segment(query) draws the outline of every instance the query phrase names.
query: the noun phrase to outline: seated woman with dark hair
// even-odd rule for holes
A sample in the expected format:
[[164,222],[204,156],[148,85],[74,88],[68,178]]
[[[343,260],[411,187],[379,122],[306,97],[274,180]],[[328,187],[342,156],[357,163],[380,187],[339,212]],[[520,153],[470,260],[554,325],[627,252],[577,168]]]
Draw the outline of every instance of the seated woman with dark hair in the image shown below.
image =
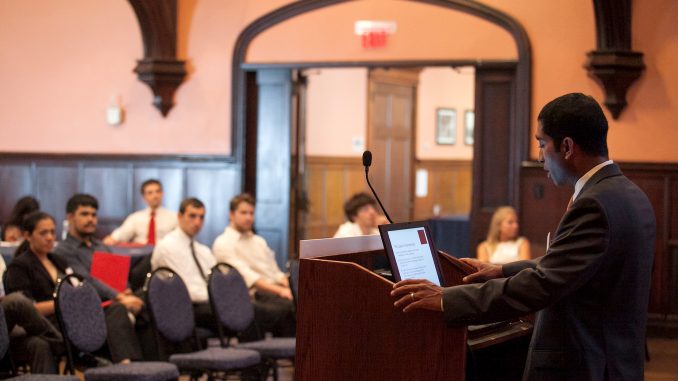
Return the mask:
[[[17,249],[13,260],[8,266],[4,281],[7,292],[21,292],[27,297],[35,301],[35,308],[56,327],[57,323],[53,294],[58,280],[73,272],[66,262],[60,257],[51,253],[56,237],[54,220],[49,214],[42,212],[35,212],[25,217],[22,228],[25,239]],[[108,345],[114,362],[128,362],[132,357],[128,348],[129,344],[124,337],[112,337],[111,332],[117,332],[109,328]],[[126,308],[118,303],[113,303],[105,309],[107,327],[124,325],[129,326],[133,333],[133,327],[128,317]]]
[[[8,267],[4,277],[5,289],[10,294],[3,299],[2,304],[6,310],[10,329],[15,325],[19,325],[25,329],[29,337],[18,340],[24,344],[18,347],[34,355],[29,360],[32,373],[57,373],[57,363],[53,355],[58,354],[63,350],[61,337],[56,328],[56,319],[54,315],[54,303],[52,299],[52,295],[58,274],[59,266],[55,265],[47,255],[53,246],[55,238],[54,221],[48,214],[40,212],[33,212],[24,218],[23,230],[25,239],[17,249],[14,258]],[[29,271],[31,265],[35,268],[42,267],[47,273],[43,276],[35,277],[37,271]],[[44,320],[41,316],[46,317],[49,321]],[[36,316],[36,309],[40,316]],[[16,352],[23,352],[18,348]],[[30,300],[36,301],[34,305]]]

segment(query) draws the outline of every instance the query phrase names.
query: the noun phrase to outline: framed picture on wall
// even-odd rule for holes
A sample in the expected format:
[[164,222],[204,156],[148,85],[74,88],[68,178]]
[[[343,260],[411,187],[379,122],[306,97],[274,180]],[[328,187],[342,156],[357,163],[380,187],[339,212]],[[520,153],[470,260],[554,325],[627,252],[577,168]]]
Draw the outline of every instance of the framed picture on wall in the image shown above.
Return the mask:
[[457,114],[455,109],[445,108],[437,108],[436,113],[437,118],[436,127],[436,143],[442,145],[452,145],[456,144],[457,126]]
[[474,114],[474,110],[466,110],[464,116],[464,143],[467,145],[474,145],[474,121],[475,117]]

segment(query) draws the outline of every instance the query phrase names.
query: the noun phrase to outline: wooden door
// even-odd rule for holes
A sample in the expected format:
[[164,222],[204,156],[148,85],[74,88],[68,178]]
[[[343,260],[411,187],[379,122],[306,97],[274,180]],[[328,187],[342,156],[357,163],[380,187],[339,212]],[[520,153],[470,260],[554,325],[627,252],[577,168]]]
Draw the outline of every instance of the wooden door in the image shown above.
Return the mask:
[[416,92],[419,69],[398,70],[372,69],[369,73],[368,128],[367,149],[372,150],[373,160],[370,170],[370,179],[382,202],[394,222],[405,222],[411,219],[413,212],[413,186],[414,134],[416,102]]

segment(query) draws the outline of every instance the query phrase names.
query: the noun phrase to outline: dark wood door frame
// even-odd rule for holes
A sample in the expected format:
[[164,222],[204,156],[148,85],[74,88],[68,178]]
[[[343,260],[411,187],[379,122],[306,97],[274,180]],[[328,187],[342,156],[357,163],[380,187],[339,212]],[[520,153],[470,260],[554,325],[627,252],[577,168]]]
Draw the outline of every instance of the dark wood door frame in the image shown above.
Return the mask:
[[[245,63],[246,53],[252,41],[264,31],[284,21],[315,10],[334,5],[347,2],[352,0],[303,0],[286,5],[259,18],[247,26],[240,34],[235,44],[232,65],[232,132],[233,154],[237,162],[243,163],[243,183],[245,191],[254,191],[257,185],[251,181],[256,178],[256,157],[258,153],[256,146],[247,142],[247,137],[252,137],[252,131],[256,131],[256,124],[249,117],[247,104],[254,104],[248,101],[253,95],[248,93],[248,75],[261,68],[350,67],[360,66],[365,67],[456,66],[468,65],[487,68],[502,68],[511,67],[515,70],[514,85],[512,93],[509,132],[510,139],[508,157],[498,159],[507,161],[509,168],[504,202],[519,207],[520,199],[520,174],[521,163],[529,158],[531,103],[531,49],[528,36],[523,26],[510,16],[488,6],[469,0],[409,0],[414,2],[432,5],[447,9],[461,12],[481,18],[498,26],[505,30],[513,37],[518,53],[518,61],[488,61],[462,60],[375,62],[303,62],[278,65],[251,65]],[[479,172],[474,170],[473,179],[474,183],[481,181]],[[472,210],[472,223],[473,225],[477,212]],[[483,145],[482,139],[475,144]],[[473,208],[477,207],[475,200]],[[474,199],[479,195],[473,194]]]

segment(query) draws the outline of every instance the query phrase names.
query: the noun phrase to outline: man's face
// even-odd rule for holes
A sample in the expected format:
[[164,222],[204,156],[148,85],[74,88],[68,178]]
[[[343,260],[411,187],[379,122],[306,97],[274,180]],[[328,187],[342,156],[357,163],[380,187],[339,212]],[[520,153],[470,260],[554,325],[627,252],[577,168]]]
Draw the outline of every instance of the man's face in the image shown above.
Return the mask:
[[232,227],[242,233],[251,231],[253,226],[254,220],[254,206],[246,202],[240,202],[237,207],[235,211],[230,212],[229,214]]
[[87,237],[92,235],[95,233],[97,225],[97,209],[90,206],[84,206],[80,205],[73,213],[68,213],[67,217],[70,229],[81,237]]
[[374,206],[370,204],[368,204],[361,207],[357,210],[356,214],[353,219],[353,222],[357,223],[360,227],[369,229],[377,227],[377,212]]
[[547,171],[547,176],[558,186],[565,185],[569,176],[563,152],[560,150],[556,150],[553,139],[545,133],[544,134],[542,123],[539,121],[536,137],[539,144],[539,162],[543,164],[544,170]]
[[152,183],[145,186],[143,192],[143,196],[144,200],[148,206],[152,209],[156,209],[161,205],[163,196],[163,192],[161,186],[154,183]]
[[205,208],[198,208],[191,205],[188,205],[183,213],[178,213],[178,220],[180,228],[189,236],[192,237],[196,236],[202,228],[204,222],[205,214]]

